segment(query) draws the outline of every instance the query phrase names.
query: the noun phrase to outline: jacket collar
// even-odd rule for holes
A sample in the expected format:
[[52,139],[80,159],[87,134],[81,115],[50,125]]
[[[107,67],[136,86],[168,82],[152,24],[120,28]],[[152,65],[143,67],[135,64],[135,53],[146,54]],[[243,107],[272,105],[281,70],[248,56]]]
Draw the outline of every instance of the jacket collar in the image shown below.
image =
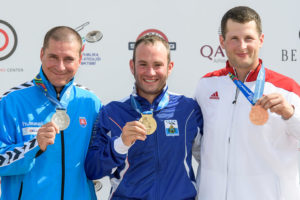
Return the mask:
[[[262,65],[262,61],[263,60],[259,59],[259,65],[254,69],[249,71],[246,78],[245,82],[251,82],[256,81],[258,75]],[[228,60],[226,63],[226,70],[228,75],[228,71],[229,72],[236,76],[236,72],[234,68],[231,66],[230,65]]]
[[155,111],[158,109],[159,105],[159,104],[165,95],[168,91],[168,87],[166,84],[162,91],[154,100],[152,104],[151,104],[144,98],[138,95],[137,92],[136,86],[134,86],[133,90],[132,95],[139,103],[143,109],[147,110],[152,109]]
[[[51,83],[47,78],[44,73],[41,66],[38,76],[41,78],[42,82],[46,89],[48,94],[56,98],[57,97],[57,93],[54,86]],[[69,87],[73,87],[74,77],[69,83],[65,85],[63,89],[60,93],[60,99],[62,99],[66,92],[67,90],[71,92],[67,94],[69,97],[66,99],[70,99],[70,96],[72,93],[72,89]],[[41,86],[37,86],[40,87],[41,91],[44,90]],[[34,80],[35,85],[37,85]]]

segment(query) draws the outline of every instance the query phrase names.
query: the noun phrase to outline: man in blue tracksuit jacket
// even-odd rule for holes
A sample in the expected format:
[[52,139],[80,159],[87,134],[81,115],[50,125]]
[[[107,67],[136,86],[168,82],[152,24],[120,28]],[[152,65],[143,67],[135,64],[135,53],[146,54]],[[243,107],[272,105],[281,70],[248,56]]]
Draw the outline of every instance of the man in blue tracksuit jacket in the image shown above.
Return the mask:
[[[200,142],[199,138],[202,127],[202,117],[200,109],[194,100],[180,95],[169,93],[166,81],[173,68],[173,62],[170,62],[170,52],[168,43],[159,36],[147,35],[142,37],[136,42],[133,57],[129,65],[136,81],[134,92],[128,97],[120,101],[114,101],[110,103],[101,110],[95,123],[85,165],[87,176],[91,179],[97,179],[109,174],[112,186],[110,199],[146,199],[171,200],[194,199],[197,194],[195,187],[195,178],[191,163],[192,157],[192,147],[198,147]],[[142,119],[146,116],[147,122]]]
[[[92,93],[74,83],[73,78],[80,64],[81,58],[81,48],[82,44],[80,34],[68,27],[55,27],[46,34],[41,54],[42,67],[39,74],[31,81],[14,88],[3,96],[0,100],[0,156],[1,200],[35,200],[53,200],[64,199],[69,200],[96,199],[93,183],[87,179],[84,169],[84,162],[91,134],[93,124],[102,105],[99,99]],[[56,124],[50,120],[57,111],[59,107],[70,117],[69,125],[64,131]]]

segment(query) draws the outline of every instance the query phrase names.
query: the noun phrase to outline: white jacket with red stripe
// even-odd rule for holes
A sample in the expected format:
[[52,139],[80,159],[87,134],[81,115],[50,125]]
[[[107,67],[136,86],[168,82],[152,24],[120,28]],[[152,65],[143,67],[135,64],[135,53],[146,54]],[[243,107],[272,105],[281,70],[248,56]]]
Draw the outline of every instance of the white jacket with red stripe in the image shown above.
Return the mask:
[[[227,66],[220,70],[208,74],[201,78],[197,86],[195,97],[202,110],[204,121],[204,132],[201,143],[201,162],[199,166],[197,177],[199,191],[198,196],[199,200],[300,200],[300,195],[298,161],[299,156],[298,145],[300,137],[300,87],[296,82],[289,78],[268,69],[266,71],[264,91],[264,95],[272,93],[281,93],[285,99],[294,106],[295,110],[294,114],[289,120],[284,120],[278,115],[269,111],[269,118],[266,124],[261,126],[257,126],[252,124],[249,119],[249,114],[251,105],[242,93],[237,90],[236,86],[228,75],[228,72],[235,74],[233,69],[227,62]],[[249,73],[244,84],[254,92],[255,82],[262,62],[260,59],[260,65],[254,70]]]

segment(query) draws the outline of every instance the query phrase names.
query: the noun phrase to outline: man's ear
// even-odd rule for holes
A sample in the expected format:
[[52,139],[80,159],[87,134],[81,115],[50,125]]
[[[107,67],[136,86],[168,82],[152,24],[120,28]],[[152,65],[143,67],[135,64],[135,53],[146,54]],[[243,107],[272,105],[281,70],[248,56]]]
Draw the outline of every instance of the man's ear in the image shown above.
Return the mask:
[[41,48],[40,55],[40,59],[42,62],[42,58],[44,54],[43,48]]
[[131,59],[129,63],[131,72],[134,76],[134,61]]
[[222,35],[219,35],[219,41],[222,48],[224,49],[224,42],[225,40]]
[[262,47],[264,40],[264,34],[262,33],[259,38],[260,42],[260,47]]
[[174,66],[174,62],[173,61],[169,61],[171,62],[168,64],[168,77],[170,75]]

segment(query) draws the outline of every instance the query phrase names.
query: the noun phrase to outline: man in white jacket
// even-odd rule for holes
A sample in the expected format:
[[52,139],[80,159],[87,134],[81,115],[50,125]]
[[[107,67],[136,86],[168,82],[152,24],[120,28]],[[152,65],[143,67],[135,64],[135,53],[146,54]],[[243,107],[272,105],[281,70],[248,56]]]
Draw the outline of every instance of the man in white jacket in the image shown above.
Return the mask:
[[204,132],[201,143],[201,161],[198,172],[198,200],[300,200],[300,193],[298,167],[298,144],[300,137],[300,86],[293,80],[266,68],[258,55],[264,40],[264,35],[261,29],[261,23],[259,15],[252,8],[240,6],[231,9],[222,17],[220,41],[221,45],[225,50],[228,58],[225,68],[210,73],[201,78],[197,86],[195,97],[202,110],[204,121]]

